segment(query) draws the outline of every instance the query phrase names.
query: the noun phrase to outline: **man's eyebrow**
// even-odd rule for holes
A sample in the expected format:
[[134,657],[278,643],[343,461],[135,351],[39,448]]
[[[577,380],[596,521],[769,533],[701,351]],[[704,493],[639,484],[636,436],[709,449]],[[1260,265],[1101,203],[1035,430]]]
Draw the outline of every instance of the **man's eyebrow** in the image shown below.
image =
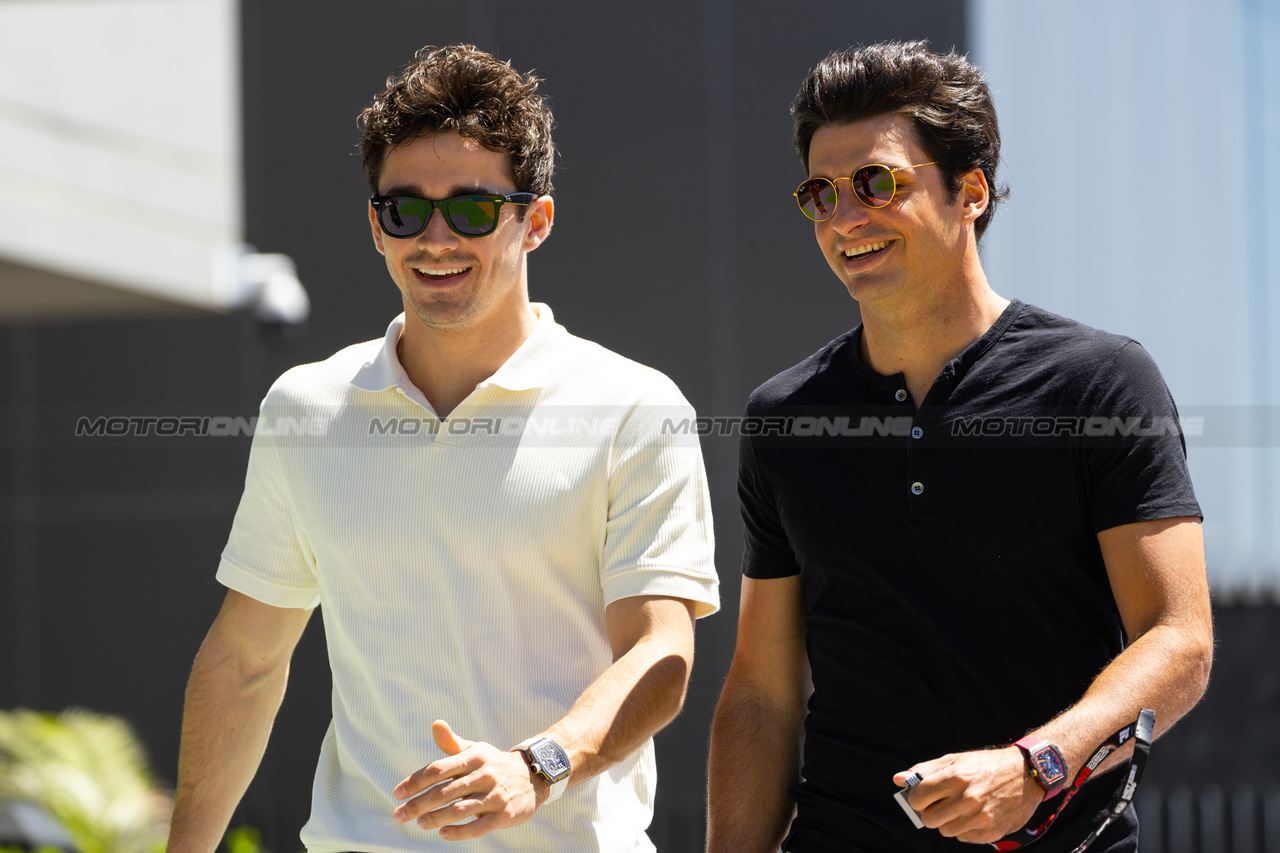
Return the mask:
[[[468,195],[505,195],[506,193],[498,192],[485,187],[477,182],[469,185],[456,185],[451,188],[445,198]],[[418,187],[407,185],[396,185],[379,194],[386,196],[410,196],[420,198],[426,198]]]
[[396,185],[378,194],[384,196],[404,196],[423,197],[417,188],[406,185]]
[[495,191],[477,182],[470,185],[456,185],[449,190],[449,197],[464,195],[505,195],[506,193]]

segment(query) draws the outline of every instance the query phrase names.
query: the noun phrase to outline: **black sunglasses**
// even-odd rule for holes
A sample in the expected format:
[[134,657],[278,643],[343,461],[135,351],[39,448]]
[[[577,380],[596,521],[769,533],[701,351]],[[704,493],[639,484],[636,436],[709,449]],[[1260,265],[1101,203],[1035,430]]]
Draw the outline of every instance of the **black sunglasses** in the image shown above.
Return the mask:
[[496,227],[501,206],[505,203],[524,205],[530,204],[538,198],[534,193],[518,192],[507,195],[487,194],[469,194],[437,201],[411,196],[371,196],[370,202],[376,212],[378,223],[387,235],[398,238],[414,237],[424,231],[435,209],[440,209],[450,229],[461,236],[476,237],[492,233]]

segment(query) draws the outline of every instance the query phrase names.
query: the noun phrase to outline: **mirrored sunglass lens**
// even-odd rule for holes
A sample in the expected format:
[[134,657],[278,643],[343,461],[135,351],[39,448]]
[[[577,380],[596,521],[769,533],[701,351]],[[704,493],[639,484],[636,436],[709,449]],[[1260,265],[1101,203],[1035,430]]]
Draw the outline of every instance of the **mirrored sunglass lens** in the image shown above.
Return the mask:
[[833,215],[837,200],[835,187],[830,181],[823,179],[813,179],[802,184],[797,195],[799,205],[803,213],[809,218],[816,221],[822,221]]
[[449,200],[446,212],[453,226],[462,233],[475,236],[486,234],[494,229],[498,205],[494,199],[486,197],[462,197]]
[[854,191],[863,202],[872,207],[879,207],[887,205],[892,199],[896,189],[896,184],[893,174],[884,166],[874,165],[862,168],[855,172],[851,179]]
[[431,212],[431,205],[426,200],[409,197],[394,197],[383,204],[380,213],[380,221],[386,231],[394,236],[413,236],[422,230]]

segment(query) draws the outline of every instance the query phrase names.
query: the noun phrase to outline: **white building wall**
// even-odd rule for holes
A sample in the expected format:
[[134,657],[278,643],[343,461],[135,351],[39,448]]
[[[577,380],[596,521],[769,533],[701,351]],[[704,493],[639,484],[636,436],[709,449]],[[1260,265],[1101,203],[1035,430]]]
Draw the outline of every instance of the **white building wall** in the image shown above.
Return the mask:
[[236,0],[0,0],[0,256],[32,266],[204,307],[225,307],[240,296],[226,278],[225,263],[241,249],[242,233],[238,17]]
[[999,113],[1004,146],[1000,176],[1013,190],[983,242],[984,265],[996,291],[1138,340],[1155,356],[1185,416],[1205,416],[1204,435],[1188,437],[1190,465],[1203,510],[1210,579],[1218,593],[1280,592],[1280,216],[1280,0],[1073,0],[1069,2],[970,0],[971,57],[986,70]]

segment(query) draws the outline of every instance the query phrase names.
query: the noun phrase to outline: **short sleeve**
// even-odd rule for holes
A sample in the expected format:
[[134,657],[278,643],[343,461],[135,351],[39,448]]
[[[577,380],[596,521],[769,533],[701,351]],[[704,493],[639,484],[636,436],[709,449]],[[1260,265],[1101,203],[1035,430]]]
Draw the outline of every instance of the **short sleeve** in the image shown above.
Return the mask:
[[320,604],[313,556],[294,512],[278,441],[264,430],[257,430],[254,436],[249,459],[245,487],[217,573],[217,578],[223,585],[270,605],[285,608],[311,609]]
[[600,571],[605,603],[640,595],[666,596],[695,601],[698,618],[719,610],[718,578],[715,570],[711,504],[702,453],[696,433],[663,427],[692,419],[694,413],[680,397],[680,406],[642,405],[634,407],[618,428],[608,483],[608,513]]
[[787,577],[799,574],[800,570],[779,516],[774,493],[763,478],[751,437],[743,434],[739,442],[738,489],[745,539],[742,573],[750,578],[763,579]]
[[1133,340],[1119,349],[1086,425],[1085,459],[1088,472],[1089,506],[1095,532],[1126,524],[1176,517],[1202,517],[1191,482],[1177,408],[1158,369],[1148,352]]

